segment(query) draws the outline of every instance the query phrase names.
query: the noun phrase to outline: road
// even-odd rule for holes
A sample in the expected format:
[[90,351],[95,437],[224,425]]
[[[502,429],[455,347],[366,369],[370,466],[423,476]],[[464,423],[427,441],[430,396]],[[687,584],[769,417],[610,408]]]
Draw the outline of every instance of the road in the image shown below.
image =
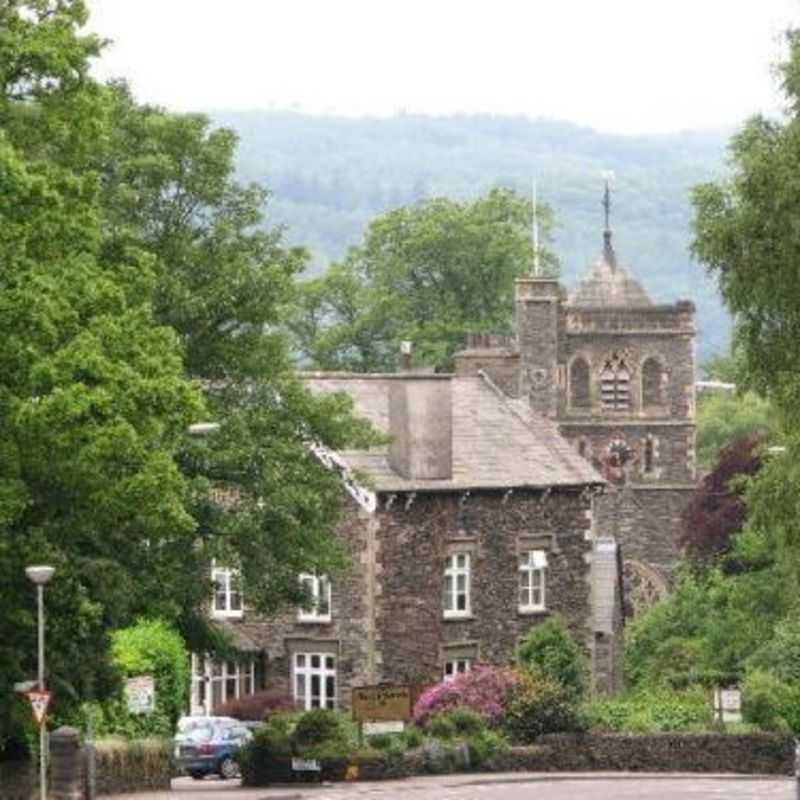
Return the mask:
[[241,789],[236,781],[223,782],[211,777],[199,782],[184,778],[175,780],[171,791],[155,792],[115,796],[115,800],[347,800],[352,797],[361,800],[533,800],[702,800],[716,798],[728,800],[794,800],[798,797],[795,779],[776,777],[674,775],[591,774],[526,774],[456,775],[421,777],[406,780],[371,783],[300,785],[254,789]]

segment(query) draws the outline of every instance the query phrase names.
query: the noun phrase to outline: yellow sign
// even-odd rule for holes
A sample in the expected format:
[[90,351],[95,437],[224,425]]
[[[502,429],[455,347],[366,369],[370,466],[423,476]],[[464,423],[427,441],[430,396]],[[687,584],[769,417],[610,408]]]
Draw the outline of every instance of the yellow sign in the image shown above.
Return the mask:
[[370,687],[357,687],[352,690],[352,711],[353,719],[360,722],[393,721],[405,721],[410,719],[412,714],[412,692],[409,686],[372,686]]

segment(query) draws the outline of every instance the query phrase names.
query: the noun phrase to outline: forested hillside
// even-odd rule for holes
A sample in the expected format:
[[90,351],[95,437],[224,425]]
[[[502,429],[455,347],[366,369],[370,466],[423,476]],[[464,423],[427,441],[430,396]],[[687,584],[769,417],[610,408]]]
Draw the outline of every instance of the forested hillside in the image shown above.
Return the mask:
[[728,132],[693,132],[653,137],[627,137],[599,133],[567,123],[506,116],[472,115],[433,117],[405,114],[382,120],[315,116],[290,112],[214,112],[216,122],[234,128],[241,137],[237,166],[241,178],[265,184],[274,194],[269,221],[286,223],[290,241],[308,245],[314,253],[314,270],[341,256],[348,246],[358,241],[369,220],[385,210],[432,194],[469,198],[495,185],[507,185],[527,194],[536,175],[540,199],[554,207],[557,224],[555,244],[567,285],[583,272],[601,248],[603,171],[615,172],[612,226],[620,260],[633,270],[657,301],[689,296],[698,304],[699,354],[701,358],[726,347],[730,325],[715,290],[688,252],[690,214],[689,188],[696,183],[719,177],[723,171]]

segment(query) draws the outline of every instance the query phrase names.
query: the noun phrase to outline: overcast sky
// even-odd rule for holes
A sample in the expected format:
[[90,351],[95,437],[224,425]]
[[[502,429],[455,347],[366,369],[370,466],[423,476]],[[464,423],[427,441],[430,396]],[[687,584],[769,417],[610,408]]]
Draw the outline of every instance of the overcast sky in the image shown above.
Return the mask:
[[385,115],[402,110],[437,114],[461,111],[507,113],[563,119],[616,133],[651,133],[731,125],[756,111],[774,112],[780,107],[770,69],[780,53],[780,32],[791,24],[800,24],[800,0],[430,0],[89,0],[92,29],[113,41],[95,72],[101,77],[124,76],[130,80],[138,98],[177,110],[295,108],[318,113]]

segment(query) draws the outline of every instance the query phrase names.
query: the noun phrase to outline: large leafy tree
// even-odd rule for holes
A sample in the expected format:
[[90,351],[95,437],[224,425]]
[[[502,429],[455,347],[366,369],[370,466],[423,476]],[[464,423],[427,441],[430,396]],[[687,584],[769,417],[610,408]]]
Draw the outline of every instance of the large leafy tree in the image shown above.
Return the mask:
[[[313,366],[328,369],[342,368],[365,371],[394,368],[401,340],[413,341],[417,362],[447,369],[468,331],[512,332],[514,279],[530,271],[533,259],[531,236],[532,202],[506,189],[496,189],[470,202],[437,197],[391,211],[372,221],[362,243],[350,249],[342,264],[333,264],[323,276],[304,282],[290,316],[290,326],[300,358]],[[552,216],[546,207],[538,208],[544,242],[552,229]],[[539,253],[544,271],[551,274],[558,268],[554,256],[543,247]]]
[[788,59],[778,68],[786,103],[786,116],[779,120],[756,116],[749,120],[731,143],[731,176],[723,182],[704,184],[695,188],[694,251],[717,278],[723,298],[735,316],[746,381],[770,401],[779,426],[784,452],[769,459],[747,494],[750,526],[769,536],[783,569],[786,591],[793,592],[800,575],[800,424],[796,411],[800,404],[800,294],[800,233],[796,222],[800,200],[800,30],[788,32]]
[[[48,592],[50,672],[62,703],[110,690],[106,632],[144,614],[176,622],[194,644],[212,644],[202,620],[211,593],[209,562],[215,558],[242,569],[248,602],[265,611],[298,596],[297,572],[342,563],[333,535],[341,493],[338,477],[320,465],[309,445],[371,441],[367,427],[352,419],[347,400],[311,397],[291,373],[284,339],[273,330],[306,254],[283,247],[279,231],[265,229],[261,216],[264,193],[254,187],[238,187],[232,179],[235,138],[226,131],[213,131],[206,119],[137,106],[124,85],[101,86],[88,77],[89,60],[102,44],[80,32],[87,15],[81,0],[18,0],[0,8],[0,348],[0,576],[5,592],[0,618],[0,741],[10,728],[10,683],[35,672],[33,593],[23,574],[26,563],[52,561],[58,572]],[[202,419],[219,420],[221,430],[199,441],[187,435],[188,425]]]

